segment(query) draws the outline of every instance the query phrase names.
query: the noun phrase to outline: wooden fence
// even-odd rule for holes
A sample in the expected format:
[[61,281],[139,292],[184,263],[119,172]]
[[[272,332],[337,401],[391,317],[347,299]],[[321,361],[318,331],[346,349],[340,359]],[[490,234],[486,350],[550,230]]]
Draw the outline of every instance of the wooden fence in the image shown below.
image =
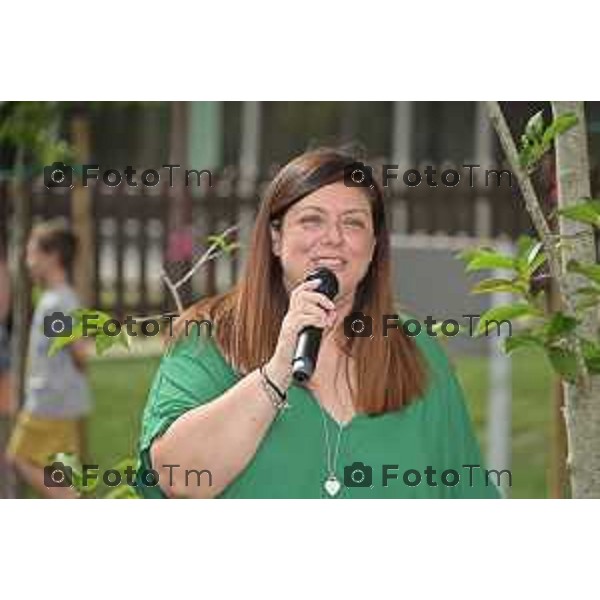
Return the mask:
[[[235,224],[241,225],[238,240],[243,248],[232,256],[210,263],[187,288],[187,301],[225,289],[235,282],[241,269],[249,233],[259,200],[269,178],[264,177],[255,185],[239,181],[234,169],[227,168],[213,174],[212,187],[201,188],[199,196],[192,195],[192,188],[182,188],[175,192],[162,183],[154,188],[119,186],[111,189],[103,185],[91,186],[94,230],[94,259],[91,265],[93,288],[93,306],[120,316],[149,314],[174,309],[169,294],[160,278],[160,268],[166,265],[169,271],[183,273],[186,263],[185,257],[176,256],[178,243],[188,244],[191,235],[197,254],[207,237]],[[531,230],[531,223],[516,189],[507,186],[471,187],[467,185],[451,188],[440,185],[433,189],[424,183],[417,187],[386,188],[386,207],[391,231],[398,233],[414,233],[515,238],[520,234]],[[70,219],[71,190],[67,188],[48,189],[38,179],[31,186],[33,220],[63,216]],[[0,237],[10,250],[12,207],[11,189],[7,181],[0,181]],[[178,203],[180,225],[172,225],[173,203]]]

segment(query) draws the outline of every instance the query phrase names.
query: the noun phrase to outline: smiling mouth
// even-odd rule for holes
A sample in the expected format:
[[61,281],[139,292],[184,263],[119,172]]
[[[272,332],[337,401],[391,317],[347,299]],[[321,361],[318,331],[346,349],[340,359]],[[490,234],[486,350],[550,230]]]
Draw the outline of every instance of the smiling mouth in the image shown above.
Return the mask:
[[314,267],[327,267],[333,269],[341,269],[346,265],[347,261],[341,258],[327,257],[320,258],[314,259],[313,258],[312,263]]

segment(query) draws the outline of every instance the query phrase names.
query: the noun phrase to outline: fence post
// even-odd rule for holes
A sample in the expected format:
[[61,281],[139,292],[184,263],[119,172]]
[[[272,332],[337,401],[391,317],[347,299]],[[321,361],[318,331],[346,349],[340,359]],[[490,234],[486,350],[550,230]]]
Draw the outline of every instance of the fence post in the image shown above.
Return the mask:
[[[510,469],[511,457],[512,384],[511,358],[505,354],[500,347],[506,337],[506,333],[498,327],[498,337],[490,336],[488,340],[489,354],[489,392],[487,421],[488,425],[488,449],[487,464],[488,468],[497,470]],[[512,294],[504,292],[496,292],[491,295],[491,308],[500,305],[511,302]],[[513,245],[507,242],[499,243],[499,251],[505,254],[514,254]],[[500,278],[507,275],[501,270],[493,271],[492,278]],[[506,479],[501,479],[503,492],[508,496]]]
[[[80,299],[84,306],[89,306],[93,300],[92,287],[92,276],[90,267],[94,264],[94,228],[92,218],[92,196],[89,188],[83,186],[83,182],[77,182],[71,193],[71,212],[74,232],[78,240],[78,250],[73,273],[75,288]],[[76,163],[84,165],[89,162],[90,148],[90,140],[89,121],[82,109],[73,115],[71,123],[71,129],[76,159]]]

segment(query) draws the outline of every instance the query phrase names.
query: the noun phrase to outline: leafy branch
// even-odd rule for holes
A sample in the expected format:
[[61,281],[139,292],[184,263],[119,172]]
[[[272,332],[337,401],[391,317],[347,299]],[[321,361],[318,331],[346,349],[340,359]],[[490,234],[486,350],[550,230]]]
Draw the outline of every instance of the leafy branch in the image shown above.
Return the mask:
[[[575,114],[564,114],[545,125],[541,112],[536,113],[529,121],[521,138],[520,150],[517,149],[503,114],[497,102],[488,102],[489,113],[506,155],[518,179],[526,206],[540,239],[523,235],[517,243],[517,254],[513,257],[489,248],[470,249],[459,254],[459,258],[466,261],[466,272],[490,269],[507,269],[511,274],[505,278],[484,279],[474,286],[472,293],[508,292],[516,295],[519,301],[492,308],[481,317],[477,332],[481,333],[482,322],[491,319],[528,319],[517,334],[505,339],[504,351],[509,354],[518,349],[536,347],[545,352],[554,370],[568,382],[580,384],[585,389],[589,389],[589,375],[600,373],[600,344],[595,340],[589,340],[578,334],[577,329],[583,318],[583,310],[600,305],[600,266],[593,264],[582,264],[573,260],[563,267],[560,251],[562,246],[570,243],[570,236],[553,233],[542,211],[529,175],[536,169],[543,155],[551,149],[556,137],[578,124]],[[582,198],[577,202],[556,212],[564,218],[595,227],[600,226],[600,200]],[[544,308],[543,295],[534,285],[544,278],[551,278],[556,281],[560,303],[559,310],[547,315]],[[566,272],[576,273],[588,280],[585,286],[570,290],[564,281]],[[539,273],[544,265],[548,267],[549,275]]]
[[578,272],[588,278],[590,284],[575,291],[581,300],[576,306],[575,317],[559,311],[549,315],[544,312],[543,292],[534,285],[545,276],[535,275],[548,260],[539,241],[528,236],[522,236],[517,243],[518,251],[515,257],[488,248],[472,249],[459,253],[458,257],[466,262],[466,272],[494,269],[505,269],[511,274],[505,278],[488,278],[477,283],[472,289],[472,293],[510,292],[517,297],[517,301],[491,308],[481,316],[476,334],[484,333],[484,324],[493,320],[519,320],[521,327],[518,333],[504,339],[504,351],[509,354],[518,349],[536,347],[544,351],[554,369],[569,382],[576,382],[578,373],[577,357],[574,350],[575,344],[579,344],[587,370],[592,373],[600,373],[600,344],[577,335],[576,327],[582,321],[578,313],[587,306],[597,306],[600,302],[600,267],[593,265],[585,266],[575,262],[570,263],[569,269]]

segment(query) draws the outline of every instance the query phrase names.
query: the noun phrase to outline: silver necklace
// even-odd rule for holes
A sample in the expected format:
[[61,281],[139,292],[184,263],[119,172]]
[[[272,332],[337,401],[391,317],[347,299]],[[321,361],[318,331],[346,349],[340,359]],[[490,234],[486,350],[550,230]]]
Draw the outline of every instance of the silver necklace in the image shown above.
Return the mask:
[[319,403],[324,428],[327,454],[326,458],[327,464],[327,477],[323,483],[323,487],[328,494],[332,497],[336,496],[339,492],[342,486],[342,484],[336,474],[336,466],[342,432],[348,423],[337,423],[338,431],[337,441],[333,458],[331,456],[331,450],[329,440],[329,435],[324,410]]
[[[327,477],[323,483],[323,487],[330,497],[336,496],[342,488],[342,484],[336,474],[336,467],[340,444],[341,436],[343,431],[350,422],[344,423],[340,423],[334,420],[338,428],[337,440],[333,457],[331,455],[331,449],[329,441],[329,433],[326,420],[325,410],[317,398],[317,402],[320,408],[325,434],[326,449],[327,453],[326,459],[327,467]],[[334,384],[337,382],[337,372]]]

